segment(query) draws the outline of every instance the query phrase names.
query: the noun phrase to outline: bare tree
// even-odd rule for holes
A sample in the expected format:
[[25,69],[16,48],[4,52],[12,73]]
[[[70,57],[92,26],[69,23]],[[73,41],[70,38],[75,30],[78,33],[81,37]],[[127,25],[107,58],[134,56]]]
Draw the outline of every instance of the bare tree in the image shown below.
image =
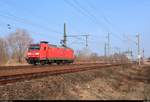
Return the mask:
[[97,53],[91,53],[90,58],[91,60],[95,60],[93,61],[99,60],[99,57]]
[[5,39],[1,38],[0,39],[0,64],[2,64],[6,63],[9,58],[8,51],[8,47]]
[[83,48],[85,49],[79,50],[76,52],[76,60],[83,60],[81,61],[89,60],[91,52],[89,49]]
[[101,61],[99,60],[103,61],[103,58],[98,55],[97,53],[93,52],[89,49],[83,48],[85,49],[79,50],[76,52],[76,60],[79,61],[86,61],[84,62],[91,61]]
[[8,38],[8,42],[10,50],[11,56],[13,59],[17,60],[17,62],[21,63],[23,61],[24,57],[24,53],[25,53],[27,49],[29,44],[32,43],[33,40],[32,39],[26,30],[20,29],[18,29],[14,32],[9,34]]

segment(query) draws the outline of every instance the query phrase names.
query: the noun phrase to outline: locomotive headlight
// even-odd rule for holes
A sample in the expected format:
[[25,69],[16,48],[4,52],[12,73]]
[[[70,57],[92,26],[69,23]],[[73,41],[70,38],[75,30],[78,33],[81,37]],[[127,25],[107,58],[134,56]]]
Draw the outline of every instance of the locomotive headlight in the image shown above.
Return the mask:
[[39,55],[39,53],[35,53],[35,55]]
[[27,55],[31,55],[30,51],[28,54],[27,52]]

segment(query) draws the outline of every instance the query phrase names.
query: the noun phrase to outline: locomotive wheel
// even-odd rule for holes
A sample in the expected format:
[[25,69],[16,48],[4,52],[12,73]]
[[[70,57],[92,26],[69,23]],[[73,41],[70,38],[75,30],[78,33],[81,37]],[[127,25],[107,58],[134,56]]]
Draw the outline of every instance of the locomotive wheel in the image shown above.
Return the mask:
[[55,63],[58,65],[60,65],[62,63],[58,61],[58,62]]
[[35,67],[37,64],[35,60],[33,64]]
[[62,61],[62,64],[65,65],[66,63],[66,61]]
[[35,63],[32,65],[36,66],[38,64]]
[[45,61],[40,61],[41,66],[42,65],[45,65]]
[[57,61],[57,65],[60,65],[59,61],[58,63]]
[[48,62],[49,65],[52,65],[52,62]]

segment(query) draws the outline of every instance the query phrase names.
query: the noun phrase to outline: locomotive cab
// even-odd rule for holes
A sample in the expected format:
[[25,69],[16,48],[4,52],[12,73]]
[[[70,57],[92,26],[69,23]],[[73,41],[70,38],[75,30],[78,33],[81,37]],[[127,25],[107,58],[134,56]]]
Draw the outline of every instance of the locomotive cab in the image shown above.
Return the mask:
[[34,57],[39,56],[40,46],[39,44],[34,44],[36,45],[30,45],[28,49],[28,54],[27,52],[28,57]]
[[26,59],[29,64],[37,64],[35,63],[39,62],[40,52],[40,45],[38,44],[31,44],[28,49],[27,54],[27,58]]

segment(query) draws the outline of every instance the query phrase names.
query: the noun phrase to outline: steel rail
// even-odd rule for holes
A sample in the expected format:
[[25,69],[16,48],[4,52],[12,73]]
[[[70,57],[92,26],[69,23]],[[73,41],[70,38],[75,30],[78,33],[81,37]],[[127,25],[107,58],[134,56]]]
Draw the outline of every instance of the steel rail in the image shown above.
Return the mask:
[[107,64],[105,63],[73,63],[75,64],[61,65],[36,65],[38,66],[31,65],[17,66],[0,66],[0,71],[3,70],[13,70],[26,68],[24,69],[33,68],[44,67],[42,68],[49,67],[57,67],[62,66],[60,67],[65,66],[63,67],[68,66],[81,65],[86,65],[99,64]]
[[73,73],[83,71],[91,70],[100,68],[105,67],[119,66],[122,64],[115,64],[113,65],[98,65],[90,66],[86,66],[79,68],[66,68],[53,70],[45,71],[38,72],[28,73],[15,75],[1,76],[0,79],[0,84],[5,84],[12,83],[20,81],[29,80],[36,78],[47,77],[45,76],[53,75],[64,74],[69,73]]

